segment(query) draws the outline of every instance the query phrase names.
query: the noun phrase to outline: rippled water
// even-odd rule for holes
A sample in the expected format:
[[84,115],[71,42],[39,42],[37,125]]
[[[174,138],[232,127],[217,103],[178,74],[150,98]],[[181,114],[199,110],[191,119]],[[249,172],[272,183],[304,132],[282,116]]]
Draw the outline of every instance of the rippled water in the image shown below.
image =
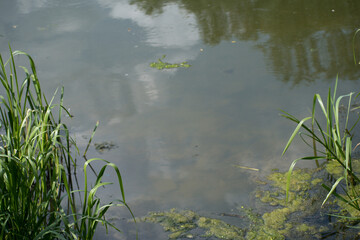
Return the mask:
[[[356,1],[271,1],[233,0],[215,1],[85,0],[60,1],[50,0],[3,0],[0,4],[0,52],[6,56],[9,42],[13,49],[26,51],[34,57],[44,89],[50,97],[56,87],[65,86],[65,103],[75,117],[70,122],[72,132],[80,146],[84,147],[96,122],[100,123],[94,142],[113,142],[118,147],[100,154],[92,148],[88,156],[99,156],[115,163],[120,167],[125,182],[126,196],[136,215],[140,216],[150,211],[175,207],[207,212],[220,212],[229,211],[238,205],[249,204],[249,193],[255,188],[252,180],[269,172],[272,168],[287,169],[291,161],[307,151],[302,145],[293,146],[285,157],[281,159],[281,152],[294,126],[279,116],[279,108],[301,117],[308,115],[314,93],[326,94],[328,87],[332,86],[338,73],[340,81],[339,92],[358,91],[360,72],[353,62],[353,35],[360,22],[360,2]],[[149,64],[164,56],[167,62],[176,63],[187,61],[192,67],[162,70],[150,68]],[[104,200],[117,198],[117,185],[103,192]],[[158,229],[144,229],[149,239],[159,237]],[[233,165],[256,168],[261,171],[240,170]],[[121,237],[133,238],[130,231]],[[115,177],[109,172],[109,180]]]

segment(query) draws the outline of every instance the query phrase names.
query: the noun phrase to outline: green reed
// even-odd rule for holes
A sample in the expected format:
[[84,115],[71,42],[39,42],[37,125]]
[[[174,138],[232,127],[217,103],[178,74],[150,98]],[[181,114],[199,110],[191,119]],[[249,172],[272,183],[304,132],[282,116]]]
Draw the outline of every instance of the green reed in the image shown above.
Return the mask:
[[[288,199],[291,174],[296,164],[299,160],[312,160],[317,161],[321,159],[332,160],[336,160],[344,170],[342,176],[336,180],[331,187],[324,185],[322,186],[329,191],[323,203],[324,204],[328,199],[332,195],[345,202],[355,209],[360,211],[359,205],[357,201],[359,195],[354,186],[360,183],[359,177],[353,169],[352,162],[352,133],[360,118],[358,117],[355,122],[350,128],[349,125],[349,119],[352,100],[354,93],[349,94],[336,97],[337,84],[338,78],[336,81],[333,94],[330,87],[325,103],[319,94],[315,94],[313,100],[311,116],[300,120],[288,113],[283,111],[282,116],[296,123],[297,125],[286,145],[282,154],[283,156],[294,140],[295,136],[299,134],[302,140],[310,147],[314,149],[314,155],[300,158],[293,161],[288,171],[286,199]],[[343,99],[347,99],[347,108],[344,120],[340,120],[340,104]],[[345,196],[340,195],[335,191],[343,179],[346,183]],[[325,124],[321,124],[315,113],[318,105],[325,120]],[[306,122],[310,122],[307,126]],[[359,96],[357,95],[355,99]]]
[[[58,104],[53,104],[57,91],[48,102],[42,92],[33,59],[28,54],[18,51],[12,52],[10,47],[10,58],[5,62],[0,54],[0,79],[4,94],[0,96],[0,217],[0,239],[92,239],[98,223],[120,230],[105,219],[105,214],[111,206],[125,205],[132,215],[131,211],[125,200],[124,187],[119,169],[113,164],[107,161],[99,159],[86,160],[84,164],[85,189],[81,190],[82,203],[76,202],[72,171],[78,166],[76,157],[79,151],[75,142],[70,136],[67,126],[61,122],[62,111],[70,115],[63,105],[63,88],[60,95],[60,100]],[[100,200],[95,194],[98,188],[109,184],[101,181],[105,171],[109,166],[116,171],[121,198],[118,202],[101,205]],[[92,161],[103,161],[104,165],[98,173],[94,186],[89,189],[86,170]],[[27,57],[31,70],[21,66],[24,79],[20,82],[14,57],[19,55]]]

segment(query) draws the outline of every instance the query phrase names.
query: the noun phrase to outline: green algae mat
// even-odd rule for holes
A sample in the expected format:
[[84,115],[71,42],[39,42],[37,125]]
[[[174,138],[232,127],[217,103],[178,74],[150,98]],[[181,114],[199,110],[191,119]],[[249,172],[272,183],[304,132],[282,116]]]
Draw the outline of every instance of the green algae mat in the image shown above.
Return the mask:
[[[218,218],[202,216],[194,211],[174,209],[162,212],[151,212],[138,220],[144,222],[160,224],[168,235],[169,239],[232,239],[236,240],[247,239],[261,240],[304,239],[355,239],[360,236],[357,229],[345,227],[349,225],[355,225],[354,222],[344,221],[331,215],[338,214],[356,216],[352,212],[336,200],[330,201],[321,207],[322,202],[327,193],[320,184],[330,180],[339,170],[335,163],[330,162],[325,169],[299,169],[292,171],[289,201],[285,202],[286,181],[287,173],[275,171],[269,175],[265,179],[259,180],[257,189],[253,192],[254,206],[249,207],[239,206],[236,213],[226,214],[219,214]],[[226,218],[236,218],[237,225],[229,224]]]
[[161,61],[167,56],[165,55],[163,55],[161,59],[160,57],[157,62],[151,62],[149,66],[153,68],[155,68],[159,70],[167,69],[180,68],[188,68],[192,65],[189,65],[186,61],[179,63],[170,63]]

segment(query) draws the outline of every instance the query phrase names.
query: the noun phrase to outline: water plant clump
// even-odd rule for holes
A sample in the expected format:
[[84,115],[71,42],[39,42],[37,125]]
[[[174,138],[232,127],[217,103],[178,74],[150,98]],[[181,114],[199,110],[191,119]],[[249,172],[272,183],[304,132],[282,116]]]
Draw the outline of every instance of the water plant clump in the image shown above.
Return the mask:
[[[294,160],[289,169],[287,180],[286,195],[289,196],[290,186],[293,170],[297,162],[301,160],[314,160],[318,165],[318,160],[323,159],[324,160],[325,169],[328,173],[328,182],[321,185],[328,192],[323,198],[321,208],[331,199],[335,199],[329,214],[338,218],[337,222],[333,226],[332,233],[336,233],[345,229],[358,229],[360,220],[360,205],[359,198],[360,196],[359,161],[353,157],[354,151],[359,145],[358,143],[353,147],[353,139],[357,132],[355,130],[360,118],[359,114],[353,111],[359,108],[357,104],[353,102],[360,94],[356,95],[353,100],[354,93],[352,93],[338,97],[336,96],[337,84],[337,79],[334,90],[329,89],[326,103],[325,104],[319,94],[315,94],[313,101],[312,116],[300,120],[284,111],[283,116],[297,124],[283,152],[283,155],[292,143],[296,135],[299,135],[306,144],[313,149],[313,155]],[[316,114],[316,106],[320,106],[320,108],[324,121],[319,120]],[[340,104],[344,99],[348,99],[346,106]],[[334,210],[340,207],[339,211]]]
[[159,223],[163,227],[164,231],[170,231],[169,238],[174,239],[187,235],[188,232],[196,227],[195,221],[200,217],[194,212],[189,210],[177,211],[176,209],[172,209],[168,212],[150,212],[147,216],[142,218],[141,220],[147,222]]
[[[312,112],[311,116],[300,120],[288,113],[284,112],[282,116],[296,123],[297,125],[285,147],[283,154],[284,155],[298,133],[304,142],[313,149],[314,155],[305,157],[294,160],[290,167],[288,172],[286,193],[288,197],[291,174],[296,164],[300,160],[310,160],[317,161],[324,158],[328,164],[333,164],[334,160],[341,166],[342,170],[338,172],[336,181],[330,186],[323,184],[328,193],[323,202],[324,205],[330,196],[334,196],[360,212],[360,206],[357,201],[360,195],[354,192],[354,187],[360,183],[360,179],[358,174],[355,170],[354,162],[352,157],[353,147],[352,143],[354,134],[354,130],[360,119],[360,115],[356,117],[354,123],[350,126],[350,110],[353,105],[352,100],[354,93],[352,93],[338,97],[336,95],[337,85],[338,79],[336,81],[333,93],[329,90],[326,103],[324,102],[319,94],[315,94],[313,99]],[[344,182],[347,198],[342,197],[336,193],[336,189],[341,185],[340,182]],[[316,115],[316,106],[319,105],[326,124],[322,124]],[[348,98],[344,119],[341,118],[343,110],[341,100]],[[309,125],[305,124],[310,121]],[[358,94],[355,99],[360,95]]]
[[[271,239],[282,240],[287,238],[296,239],[312,238],[317,239],[321,238],[321,233],[327,231],[327,227],[317,223],[318,219],[319,209],[316,205],[315,197],[310,194],[311,189],[318,188],[323,181],[318,175],[318,169],[300,169],[294,171],[291,186],[300,186],[297,188],[291,188],[290,200],[288,203],[285,201],[286,179],[288,173],[274,172],[267,177],[266,181],[261,181],[259,188],[254,194],[256,199],[256,211],[250,208],[244,207],[238,207],[238,214],[223,214],[223,216],[238,217],[241,227],[232,225],[219,218],[213,218],[202,216],[190,210],[180,210],[172,209],[167,212],[152,212],[140,220],[147,222],[158,223],[162,225],[164,230],[169,232],[169,239],[193,238],[200,237],[219,239],[245,239],[262,240]],[[303,222],[300,220],[306,218],[315,220],[312,222]]]
[[150,67],[155,68],[159,70],[168,69],[184,67],[182,68],[188,68],[192,65],[189,65],[186,61],[179,63],[169,63],[161,61],[167,56],[165,55],[163,55],[161,59],[160,57],[157,62],[154,62],[150,63]]
[[322,213],[317,200],[319,187],[321,189],[320,184],[324,182],[318,169],[297,169],[293,171],[290,186],[290,191],[288,201],[286,201],[286,181],[288,173],[276,172],[271,173],[267,178],[271,183],[268,185],[263,185],[255,192],[255,196],[258,202],[257,207],[258,211],[264,212],[262,216],[262,221],[260,229],[269,229],[278,234],[277,239],[284,239],[285,237],[291,239],[303,239],[301,238],[319,239],[322,233],[327,230],[327,224],[321,224]]
[[230,240],[230,239],[239,240],[244,239],[243,237],[244,233],[242,229],[235,226],[230,225],[223,221],[218,219],[209,218],[201,216],[194,212],[190,210],[182,210],[172,209],[167,212],[151,212],[140,220],[147,222],[158,223],[162,226],[164,230],[169,232],[169,239],[188,238],[193,238],[197,236],[206,237],[215,237],[219,239],[223,239]]
[[[72,174],[77,166],[77,156],[79,152],[75,142],[70,136],[68,128],[62,121],[61,117],[63,113],[70,114],[63,105],[63,88],[60,97],[59,102],[55,104],[56,91],[50,101],[46,99],[45,95],[42,91],[33,59],[26,53],[19,51],[12,52],[10,47],[10,58],[5,62],[0,54],[0,83],[3,93],[0,97],[0,122],[1,126],[0,139],[0,239],[92,239],[99,223],[121,231],[105,219],[105,214],[110,207],[124,205],[131,211],[126,202],[122,180],[119,169],[114,164],[102,159],[92,159],[86,160],[83,167],[85,188],[80,191],[79,196],[75,196],[76,192],[75,185],[77,181]],[[110,183],[101,181],[104,174],[109,167],[116,172],[121,200],[113,203],[101,204],[101,200],[96,196],[97,189]],[[104,165],[97,174],[93,187],[89,187],[87,168],[95,161],[101,161]],[[30,69],[21,66],[23,72],[18,73],[18,68],[15,63],[15,56],[24,56],[29,60]],[[20,76],[24,76],[24,80],[20,81]]]
[[[357,235],[357,231],[353,229],[346,229],[343,227],[351,222],[345,222],[333,220],[329,222],[330,214],[347,213],[348,209],[342,207],[339,201],[329,201],[321,207],[322,202],[317,200],[327,195],[326,191],[321,185],[330,181],[327,177],[329,173],[321,167],[314,169],[297,169],[292,172],[289,197],[288,201],[286,201],[286,191],[288,172],[282,172],[274,171],[258,184],[257,190],[253,193],[255,205],[251,208],[242,206],[237,208],[238,211],[230,214],[218,214],[220,217],[206,217],[189,210],[183,210],[171,209],[170,211],[158,212],[151,212],[140,220],[146,222],[157,223],[163,226],[164,231],[169,232],[169,239],[200,239],[204,238],[217,239],[275,240],[294,239],[321,239],[331,236],[342,237],[348,239],[352,239]],[[237,226],[228,223],[229,217],[236,217]]]
[[[360,185],[354,185],[356,186],[351,186],[346,189],[346,191],[339,191],[335,194],[337,194],[336,203],[341,207],[343,215],[348,215],[350,216],[350,220],[356,220],[360,219],[360,211],[359,211],[351,205],[347,204],[347,201],[351,201],[355,204],[359,204],[358,201],[358,197],[360,194]],[[344,171],[342,166],[336,161],[330,161],[326,164],[325,168],[326,170],[329,174],[329,178],[332,179],[337,179],[341,177]],[[352,162],[355,174],[356,173],[358,173],[360,168],[360,160],[358,159],[353,159]],[[345,188],[345,186],[341,187]]]
[[204,217],[200,217],[197,223],[200,228],[202,228],[206,229],[206,234],[205,232],[204,237],[209,237],[214,236],[220,239],[232,239],[236,240],[239,239],[244,239],[243,235],[244,231],[241,229],[235,226],[233,226],[221,220],[217,219],[208,218]]

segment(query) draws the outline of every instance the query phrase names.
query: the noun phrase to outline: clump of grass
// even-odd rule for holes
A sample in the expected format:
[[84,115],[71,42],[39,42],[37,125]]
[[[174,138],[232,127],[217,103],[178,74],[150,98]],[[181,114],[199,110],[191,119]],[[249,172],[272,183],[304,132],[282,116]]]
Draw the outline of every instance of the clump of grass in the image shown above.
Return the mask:
[[[0,79],[3,93],[0,97],[0,216],[0,239],[92,239],[98,223],[118,229],[105,219],[105,212],[112,206],[125,205],[131,211],[126,203],[122,179],[118,168],[110,162],[100,159],[94,159],[86,160],[84,165],[85,181],[85,189],[80,191],[82,196],[81,211],[77,211],[80,203],[76,202],[72,172],[77,164],[76,156],[79,151],[75,143],[70,136],[67,126],[61,122],[62,111],[70,115],[63,105],[63,88],[61,92],[59,104],[53,104],[57,91],[49,102],[42,92],[33,59],[28,54],[18,51],[12,52],[10,47],[10,58],[5,62],[0,54]],[[105,171],[109,166],[116,171],[121,197],[118,203],[100,204],[100,199],[95,195],[98,188],[110,184],[101,181]],[[89,190],[86,170],[92,161],[101,161],[105,164],[98,173],[94,186]],[[31,70],[22,66],[24,78],[20,83],[14,57],[19,55],[27,57]],[[55,118],[54,111],[58,111]]]
[[[288,172],[286,192],[286,198],[288,199],[290,181],[291,173],[296,164],[300,160],[316,160],[323,159],[335,161],[343,168],[343,173],[330,187],[324,184],[323,187],[329,191],[323,203],[324,204],[332,194],[339,200],[344,202],[359,212],[360,208],[358,201],[360,195],[354,186],[360,183],[360,179],[353,168],[352,153],[352,143],[353,131],[359,120],[359,116],[352,126],[349,126],[349,119],[352,100],[354,93],[349,94],[336,97],[337,83],[339,79],[336,79],[335,87],[333,93],[329,87],[326,103],[324,102],[319,94],[315,94],[313,99],[312,112],[311,116],[300,120],[288,113],[283,111],[282,116],[298,124],[297,125],[286,145],[282,154],[283,156],[291,144],[295,136],[299,134],[306,144],[314,150],[314,155],[300,158],[293,161]],[[347,98],[347,108],[344,120],[340,120],[340,104],[342,100]],[[325,120],[325,125],[321,124],[315,114],[317,105],[319,105],[322,114]],[[345,181],[345,196],[338,194],[336,191],[341,181]],[[307,121],[311,123],[306,125]],[[358,94],[355,99],[360,95]]]

